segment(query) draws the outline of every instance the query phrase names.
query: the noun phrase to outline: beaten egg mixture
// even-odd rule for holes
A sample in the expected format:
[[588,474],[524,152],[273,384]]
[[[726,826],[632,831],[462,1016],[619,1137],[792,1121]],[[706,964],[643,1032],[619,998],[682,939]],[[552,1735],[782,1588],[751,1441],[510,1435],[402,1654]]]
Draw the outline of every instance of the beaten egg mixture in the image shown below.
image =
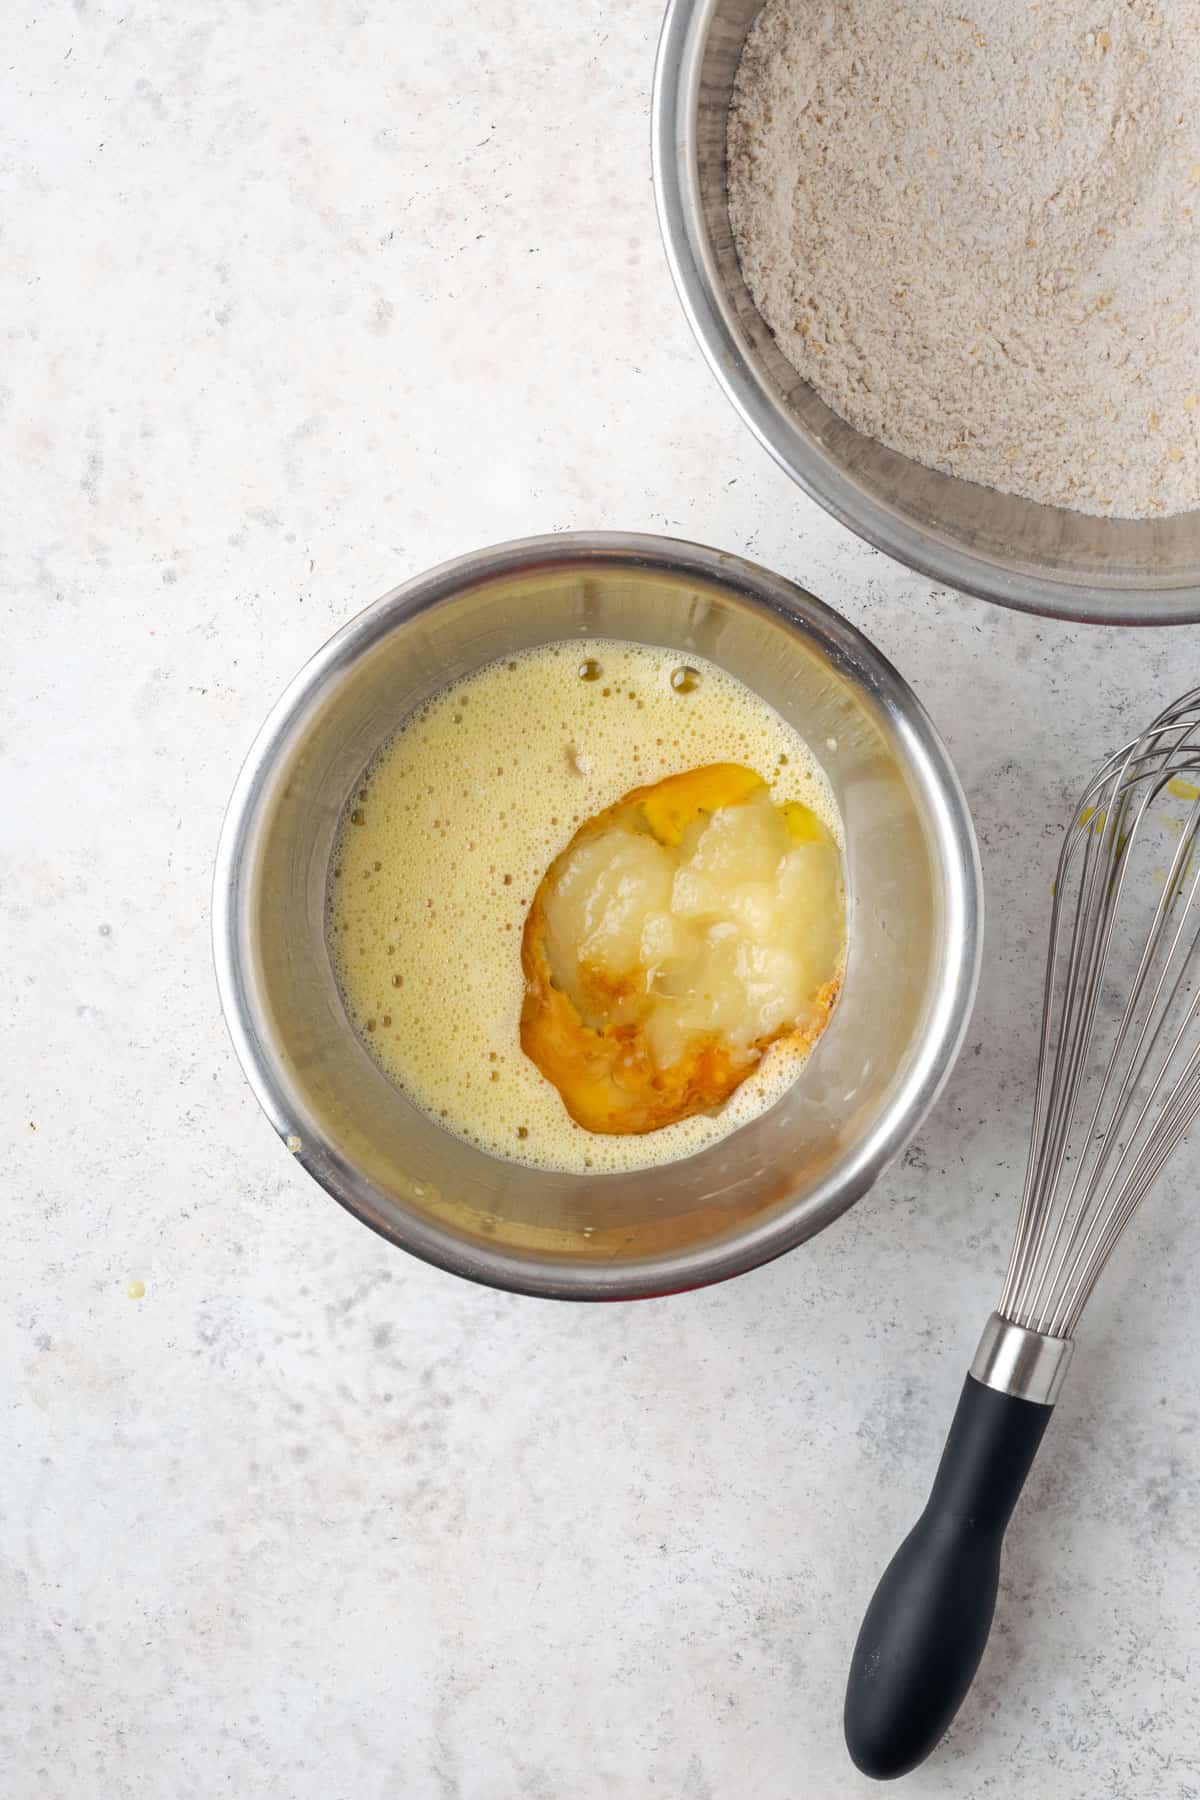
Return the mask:
[[639,1169],[692,1154],[769,1108],[794,1081],[835,1000],[845,952],[839,816],[828,781],[801,736],[756,694],[710,662],[654,647],[592,639],[546,645],[485,667],[440,692],[415,713],[376,757],[349,803],[333,854],[328,909],[329,941],[347,1013],[380,1066],[416,1104],[454,1133],[508,1160],[573,1172]]

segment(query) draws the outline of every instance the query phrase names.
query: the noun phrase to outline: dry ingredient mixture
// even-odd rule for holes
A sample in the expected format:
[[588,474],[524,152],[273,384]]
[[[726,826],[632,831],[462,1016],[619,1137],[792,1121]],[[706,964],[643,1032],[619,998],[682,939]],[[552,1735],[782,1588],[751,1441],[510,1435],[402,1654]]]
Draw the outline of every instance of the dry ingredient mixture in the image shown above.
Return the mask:
[[858,429],[922,463],[1000,490],[1094,514],[1150,518],[1200,507],[1200,1],[984,0],[961,11],[929,0],[768,0],[746,42],[729,121],[729,208],[746,282],[786,357],[833,409]]

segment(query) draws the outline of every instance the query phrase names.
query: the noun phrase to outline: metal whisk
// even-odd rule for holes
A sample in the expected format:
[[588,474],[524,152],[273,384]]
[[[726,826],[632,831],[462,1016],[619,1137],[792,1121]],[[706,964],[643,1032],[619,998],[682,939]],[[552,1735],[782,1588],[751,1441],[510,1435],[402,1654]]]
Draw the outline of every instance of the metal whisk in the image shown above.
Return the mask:
[[1003,1536],[1063,1383],[1080,1315],[1121,1233],[1200,1106],[1200,691],[1194,688],[1102,767],[1083,794],[1063,842],[1054,891],[1030,1155],[1016,1236],[999,1307],[987,1323],[964,1387],[926,1510],[885,1571],[865,1616],[854,1654],[845,1703],[846,1741],[857,1767],[880,1780],[906,1773],[932,1750],[955,1715],[974,1676],[992,1624]]

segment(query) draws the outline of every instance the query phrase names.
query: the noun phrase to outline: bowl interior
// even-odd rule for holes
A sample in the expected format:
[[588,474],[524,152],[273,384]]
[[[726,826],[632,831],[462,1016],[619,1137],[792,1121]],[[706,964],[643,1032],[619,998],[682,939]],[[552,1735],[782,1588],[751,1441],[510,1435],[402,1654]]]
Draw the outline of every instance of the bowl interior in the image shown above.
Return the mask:
[[[346,1205],[397,1242],[466,1273],[554,1293],[556,1267],[591,1270],[597,1292],[652,1291],[668,1262],[674,1286],[760,1260],[815,1230],[862,1192],[930,1099],[951,1059],[972,986],[976,946],[974,845],[965,811],[936,739],[893,671],[827,609],[780,582],[791,610],[740,590],[734,562],[727,584],[617,556],[585,562],[552,559],[415,601],[382,601],[339,637],[297,680],[265,729],[270,751],[252,755],[223,845],[232,972],[224,980],[227,1011],[240,1018],[242,1058],[281,1135],[299,1137],[301,1161]],[[702,654],[742,679],[799,728],[829,772],[846,827],[850,951],[843,997],[801,1080],[771,1112],[692,1158],[642,1173],[586,1177],[537,1171],[499,1160],[446,1133],[382,1075],[348,1024],[326,947],[325,904],[331,847],[343,805],[377,748],[430,692],[493,658],[543,641],[618,637]]]
[[660,204],[676,277],[697,334],[719,378],[765,444],[813,496],[855,530],[916,568],[1006,603],[1089,618],[1178,619],[1200,617],[1200,512],[1134,521],[1095,518],[1005,494],[925,468],[854,430],[829,409],[782,355],[743,281],[727,211],[726,117],[741,49],[762,0],[672,0],[660,55],[656,157]]

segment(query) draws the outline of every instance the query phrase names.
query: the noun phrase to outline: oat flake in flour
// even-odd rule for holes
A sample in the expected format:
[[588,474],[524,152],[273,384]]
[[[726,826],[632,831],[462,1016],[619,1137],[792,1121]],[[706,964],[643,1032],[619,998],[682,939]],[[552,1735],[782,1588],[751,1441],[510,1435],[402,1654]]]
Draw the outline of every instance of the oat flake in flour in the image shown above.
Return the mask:
[[1091,513],[1149,517],[1200,507],[1200,0],[1116,0],[1096,8],[1069,0],[988,0],[963,12],[928,0],[768,0],[746,43],[729,122],[730,212],[746,282],[784,353],[827,403],[859,430],[923,463],[991,487]]

